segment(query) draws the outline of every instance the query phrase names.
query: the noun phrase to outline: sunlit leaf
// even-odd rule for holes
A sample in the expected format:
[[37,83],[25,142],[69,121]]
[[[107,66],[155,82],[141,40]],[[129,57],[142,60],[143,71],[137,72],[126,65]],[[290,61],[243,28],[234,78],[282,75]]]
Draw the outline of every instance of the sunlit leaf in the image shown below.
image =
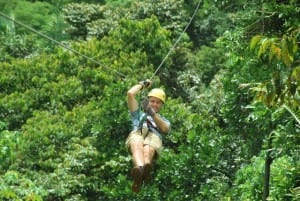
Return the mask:
[[262,35],[258,35],[254,36],[251,40],[250,46],[250,50],[254,50],[257,46],[260,41],[261,41],[262,37]]

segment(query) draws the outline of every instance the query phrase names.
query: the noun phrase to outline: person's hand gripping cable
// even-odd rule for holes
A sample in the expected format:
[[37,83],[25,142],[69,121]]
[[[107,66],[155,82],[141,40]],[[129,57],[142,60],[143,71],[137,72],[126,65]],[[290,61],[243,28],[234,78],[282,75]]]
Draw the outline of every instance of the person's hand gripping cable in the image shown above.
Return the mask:
[[142,89],[145,88],[150,88],[150,87],[152,83],[151,81],[147,79],[147,80],[140,81],[139,83],[142,87]]
[[[151,116],[154,116],[155,112],[151,107],[149,103],[149,101],[150,100],[146,99],[144,100],[143,100],[141,105],[144,112]],[[151,84],[152,84],[150,80],[146,80],[144,81],[140,81],[139,84],[142,85],[142,88],[150,88]]]
[[145,100],[144,99],[142,103],[142,107],[144,111],[144,112],[153,117],[155,114],[156,113],[154,109],[150,106],[149,101],[150,100],[146,99]]

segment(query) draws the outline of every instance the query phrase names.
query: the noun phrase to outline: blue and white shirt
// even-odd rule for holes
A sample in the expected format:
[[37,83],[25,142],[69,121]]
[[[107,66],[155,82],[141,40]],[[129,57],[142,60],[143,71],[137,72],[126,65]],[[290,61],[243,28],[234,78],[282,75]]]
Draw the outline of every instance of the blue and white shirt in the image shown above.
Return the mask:
[[[162,137],[160,129],[158,127],[151,116],[143,112],[138,109],[139,110],[133,111],[135,112],[130,112],[131,116],[132,126],[132,131],[140,130],[141,129],[146,127],[150,130],[148,131],[155,133],[162,141]],[[164,117],[157,113],[156,114],[160,116],[160,117],[168,126],[170,129],[170,122]]]

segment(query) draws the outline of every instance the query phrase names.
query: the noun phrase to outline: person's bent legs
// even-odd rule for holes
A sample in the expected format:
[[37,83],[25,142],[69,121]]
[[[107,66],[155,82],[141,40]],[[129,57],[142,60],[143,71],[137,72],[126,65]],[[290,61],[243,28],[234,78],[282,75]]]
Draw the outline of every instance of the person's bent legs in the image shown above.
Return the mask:
[[155,155],[155,149],[151,146],[147,144],[143,146],[144,164],[151,164]]
[[147,144],[143,146],[144,154],[144,173],[143,177],[144,181],[146,184],[150,182],[152,178],[151,177],[151,172],[153,168],[153,164],[152,164],[156,153],[155,149],[151,146]]
[[131,132],[126,140],[126,145],[132,157],[133,164],[133,168],[131,170],[131,175],[133,179],[132,191],[137,193],[140,191],[143,180],[144,159],[143,148],[143,144],[144,140],[143,137],[139,131],[135,131]]
[[137,193],[140,191],[143,181],[144,162],[143,143],[141,142],[137,141],[132,143],[131,143],[130,147],[132,155],[133,162],[134,166],[131,171],[131,175],[133,179],[132,191],[136,193]]
[[144,176],[143,174],[144,181],[146,184],[150,182],[152,178],[151,175],[152,169],[153,171],[153,166],[155,158],[158,157],[159,153],[162,148],[162,142],[160,138],[154,133],[153,132],[149,132],[144,142]]
[[145,166],[144,165],[145,161],[144,160],[144,155],[143,142],[137,141],[132,143],[131,142],[130,148],[131,150],[133,163],[135,167]]
[[133,179],[132,192],[139,192],[143,183],[149,183],[151,180],[151,171],[153,170],[153,166],[154,158],[158,155],[159,151],[162,147],[161,139],[153,133],[149,132],[145,139],[140,132],[135,131],[130,134],[126,141],[126,144],[131,153],[132,157],[133,164],[134,166],[131,171],[131,175]]

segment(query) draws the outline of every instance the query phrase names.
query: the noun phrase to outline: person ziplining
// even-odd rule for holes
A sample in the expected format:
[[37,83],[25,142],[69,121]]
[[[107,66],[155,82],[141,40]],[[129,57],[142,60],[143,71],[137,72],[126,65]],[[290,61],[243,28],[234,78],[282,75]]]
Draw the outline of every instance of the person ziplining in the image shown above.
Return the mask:
[[153,164],[160,152],[162,148],[162,134],[168,134],[170,131],[170,122],[158,113],[165,103],[166,99],[166,94],[161,88],[153,88],[148,94],[148,98],[142,101],[140,106],[135,96],[142,90],[151,86],[151,81],[148,80],[142,81],[130,88],[127,93],[129,111],[131,115],[132,126],[132,130],[126,140],[126,146],[129,152],[132,156],[133,166],[131,170],[131,175],[133,179],[132,191],[136,193],[140,191],[143,184],[148,184],[151,180],[151,172],[153,169]]
[[152,84],[151,79],[155,76],[171,53],[179,42],[188,28],[195,16],[202,0],[199,1],[190,20],[180,35],[162,61],[156,69],[149,80],[139,82],[139,83],[131,87],[127,93],[129,110],[131,115],[131,119],[133,128],[126,140],[126,147],[132,156],[133,166],[131,170],[131,176],[133,180],[132,191],[136,193],[140,192],[142,185],[150,182],[151,178],[151,172],[153,169],[153,162],[159,155],[162,148],[162,134],[169,134],[171,125],[168,120],[159,114],[160,110],[165,103],[166,99],[166,94],[161,88],[153,88],[148,94],[148,99],[145,99],[141,104],[142,112],[140,109],[136,96],[142,89],[149,88]]
[[[133,128],[126,140],[126,145],[132,156],[133,164],[134,166],[131,171],[131,175],[133,179],[132,192],[138,193],[141,189],[142,185],[150,182],[151,178],[151,172],[153,169],[153,163],[159,154],[162,148],[162,134],[168,134],[170,131],[171,122],[159,114],[160,110],[165,103],[166,99],[166,94],[161,88],[155,88],[150,91],[147,99],[142,102],[140,106],[135,96],[143,89],[150,88],[152,79],[158,72],[177,45],[190,25],[196,14],[202,0],[199,1],[190,20],[180,35],[154,72],[149,80],[139,82],[139,83],[131,87],[127,93],[128,99],[128,105],[131,117]],[[93,58],[81,53],[46,35],[12,18],[0,11],[0,16],[12,21],[30,31],[35,33],[48,40],[92,62],[97,64],[103,68],[111,71],[111,69],[104,66]],[[119,75],[121,78],[126,79],[125,75],[115,70],[113,70],[115,74]],[[141,105],[143,111],[139,110]]]

